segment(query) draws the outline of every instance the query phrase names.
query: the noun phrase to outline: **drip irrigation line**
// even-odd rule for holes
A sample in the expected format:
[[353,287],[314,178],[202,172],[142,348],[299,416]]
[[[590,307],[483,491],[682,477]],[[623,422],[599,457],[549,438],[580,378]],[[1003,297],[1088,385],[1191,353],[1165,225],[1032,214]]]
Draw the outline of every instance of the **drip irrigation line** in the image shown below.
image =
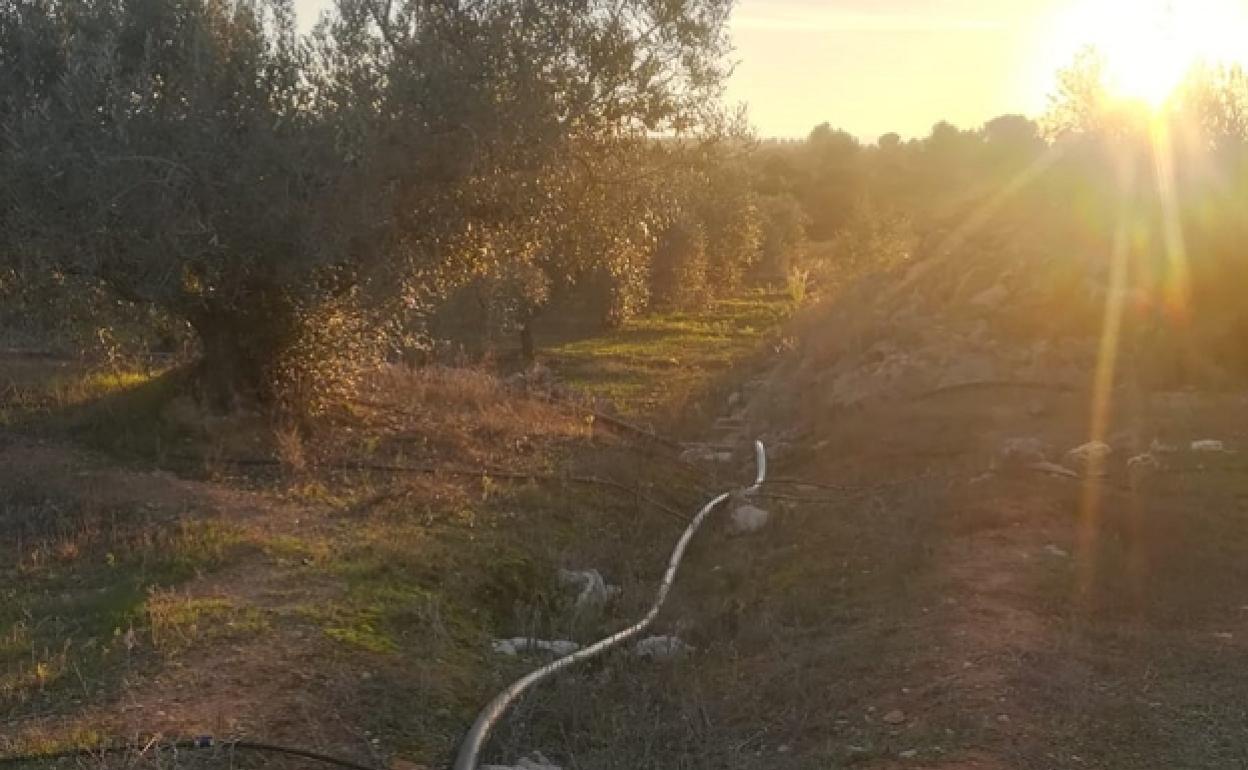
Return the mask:
[[[689,518],[685,514],[625,483],[602,477],[532,473],[490,468],[473,469],[367,463],[329,463],[313,467],[329,470],[436,476],[440,475],[480,479],[566,483],[609,488],[634,497],[679,522],[687,525]],[[214,462],[241,467],[280,467],[282,462],[271,458],[207,458],[190,455],[175,454],[167,456],[174,460],[205,463]]]
[[952,393],[989,389],[1007,389],[1071,393],[1079,390],[1073,384],[1020,380],[983,380],[946,385],[922,392],[912,397],[911,401],[921,401]]
[[[500,693],[482,710],[462,743],[452,770],[477,770],[478,757],[494,726],[515,701],[534,685],[573,665],[595,657],[638,636],[652,625],[666,601],[686,550],[693,537],[709,515],[733,497],[734,492],[724,492],[707,502],[696,515],[676,543],[655,600],[649,612],[637,623],[576,652],[560,658],[533,671],[516,681]],[[748,495],[757,492],[765,481],[766,471],[766,452],[762,442],[755,442],[757,473],[753,485],[741,491]]]
[[791,478],[783,478],[771,479],[766,482],[766,486],[792,486],[851,493],[866,492],[871,492],[913,484],[925,481],[937,481],[955,478],[958,474],[938,474],[932,473],[891,481],[867,485],[847,485],[823,483]]
[[121,754],[143,755],[154,749],[164,751],[202,751],[216,749],[231,751],[237,750],[278,754],[305,759],[350,770],[379,770],[376,767],[306,749],[246,740],[223,740],[219,742],[208,736],[146,744],[130,743],[112,744],[95,747],[72,749],[53,752],[6,756],[0,757],[0,767],[20,766],[24,764],[49,763],[69,759],[94,759]]
[[849,493],[845,496],[839,497],[820,497],[793,495],[778,493],[757,492],[751,495],[752,499],[768,500],[809,504],[837,504],[859,498],[871,493],[869,491],[861,492]]
[[592,408],[581,406],[581,410],[594,418],[595,422],[603,422],[609,426],[630,434],[662,445],[674,449],[679,449],[681,445],[676,441],[651,430],[622,419],[605,414]]

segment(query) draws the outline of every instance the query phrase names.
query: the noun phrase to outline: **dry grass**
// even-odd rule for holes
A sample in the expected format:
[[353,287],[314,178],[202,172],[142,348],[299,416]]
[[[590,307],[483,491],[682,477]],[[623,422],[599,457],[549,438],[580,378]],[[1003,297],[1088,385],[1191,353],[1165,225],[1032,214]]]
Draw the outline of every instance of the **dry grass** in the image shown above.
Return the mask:
[[[96,401],[28,412],[5,437],[8,455],[0,466],[0,526],[22,534],[20,547],[0,555],[6,601],[0,609],[0,652],[6,689],[0,695],[0,752],[94,743],[104,737],[205,732],[258,735],[373,761],[395,755],[436,764],[449,758],[464,727],[498,685],[532,663],[492,656],[490,638],[527,634],[590,640],[643,610],[678,526],[638,498],[612,490],[548,480],[563,473],[594,474],[630,484],[680,510],[692,509],[702,496],[696,480],[662,452],[636,451],[594,430],[582,414],[507,384],[483,369],[394,368],[377,371],[360,398],[310,422],[274,430],[257,415],[204,413],[170,378],[102,394]],[[626,598],[604,618],[585,618],[555,582],[558,567],[593,567],[626,587]],[[532,481],[381,472],[367,465],[458,468],[489,466],[543,477]],[[524,720],[502,746],[519,745],[548,728]],[[715,374],[726,372],[736,353],[716,351]],[[272,465],[238,466],[238,457],[266,461]]]

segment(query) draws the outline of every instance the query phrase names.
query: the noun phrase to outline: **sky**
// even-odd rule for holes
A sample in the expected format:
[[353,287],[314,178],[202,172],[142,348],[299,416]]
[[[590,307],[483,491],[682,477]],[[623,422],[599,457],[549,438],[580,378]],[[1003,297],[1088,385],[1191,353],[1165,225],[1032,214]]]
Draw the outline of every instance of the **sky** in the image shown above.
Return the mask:
[[731,100],[748,104],[752,121],[761,136],[804,137],[814,125],[826,121],[868,140],[891,131],[908,137],[927,134],[933,124],[942,119],[970,129],[1004,113],[1036,114],[1044,109],[1050,70],[1064,43],[1048,31],[1057,22],[1056,3],[1031,0],[741,0],[733,20],[736,68],[727,93]]
[[[1081,48],[1108,40],[1142,17],[1145,6],[1190,8],[1199,5],[1242,6],[1248,19],[1248,0],[739,0],[732,21],[735,69],[726,94],[732,103],[747,104],[751,121],[761,137],[805,137],[816,124],[827,122],[869,141],[892,131],[906,137],[927,136],[933,124],[943,119],[963,128],[977,128],[995,116],[1016,113],[1037,117],[1046,109],[1058,69],[1070,63]],[[326,0],[297,0],[301,25],[309,25]],[[1239,46],[1244,30],[1237,23],[1234,36],[1226,28],[1227,45]],[[1192,34],[1200,40],[1217,31],[1215,24]],[[1151,52],[1137,44],[1135,54],[1145,60]]]

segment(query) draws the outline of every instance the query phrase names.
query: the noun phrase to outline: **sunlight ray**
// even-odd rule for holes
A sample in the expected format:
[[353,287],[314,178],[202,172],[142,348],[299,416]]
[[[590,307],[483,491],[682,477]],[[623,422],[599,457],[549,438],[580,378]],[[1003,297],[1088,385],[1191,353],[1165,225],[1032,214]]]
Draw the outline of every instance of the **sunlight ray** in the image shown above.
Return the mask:
[[967,239],[987,225],[1003,206],[1051,167],[1063,156],[1064,148],[1059,145],[1052,145],[1038,158],[1021,171],[966,217],[962,224],[941,241],[936,251],[937,254],[950,253],[963,244]]
[[1161,223],[1168,270],[1164,281],[1165,305],[1167,312],[1176,317],[1185,317],[1188,311],[1190,288],[1190,280],[1187,250],[1180,217],[1178,194],[1176,188],[1173,145],[1170,128],[1166,120],[1156,120],[1152,130],[1152,147],[1157,188],[1161,206]]
[[[1130,247],[1130,207],[1135,184],[1133,165],[1124,160],[1119,175],[1120,205],[1110,257],[1110,273],[1105,295],[1105,306],[1091,398],[1089,441],[1104,441],[1107,435],[1113,408],[1113,393],[1121,345],[1123,319],[1128,291],[1128,263]],[[1079,591],[1084,594],[1092,586],[1096,570],[1095,547],[1099,535],[1102,491],[1103,459],[1094,456],[1086,470],[1080,502],[1077,541],[1077,553],[1079,568]]]

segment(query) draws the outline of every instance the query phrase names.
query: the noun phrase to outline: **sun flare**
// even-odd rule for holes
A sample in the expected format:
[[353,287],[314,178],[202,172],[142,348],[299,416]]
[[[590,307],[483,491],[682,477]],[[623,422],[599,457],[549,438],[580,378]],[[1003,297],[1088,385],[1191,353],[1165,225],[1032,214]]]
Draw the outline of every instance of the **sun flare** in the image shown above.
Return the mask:
[[1243,41],[1248,38],[1248,3],[1243,0],[1084,0],[1073,8],[1065,26],[1070,42],[1093,46],[1104,57],[1108,87],[1116,96],[1131,101],[1141,102],[1154,109],[1163,105],[1175,94],[1193,68],[1202,63],[1243,63],[1246,51]]

